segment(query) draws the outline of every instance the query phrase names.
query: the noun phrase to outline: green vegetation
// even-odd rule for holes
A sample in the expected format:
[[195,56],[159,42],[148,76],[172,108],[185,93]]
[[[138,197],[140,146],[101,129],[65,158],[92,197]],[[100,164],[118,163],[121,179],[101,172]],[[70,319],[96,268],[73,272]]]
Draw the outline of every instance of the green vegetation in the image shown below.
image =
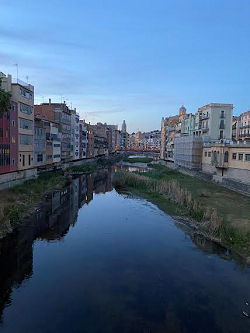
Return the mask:
[[212,236],[220,239],[225,244],[232,247],[239,252],[250,255],[250,198],[224,188],[216,184],[182,174],[176,171],[160,165],[150,164],[149,166],[154,169],[145,173],[135,172],[137,173],[119,172],[115,175],[114,181],[114,185],[118,187],[126,187],[131,188],[159,206],[163,210],[173,215],[184,216],[194,219],[199,230]]
[[96,170],[106,167],[112,166],[116,160],[117,159],[112,160],[112,159],[103,158],[99,158],[98,160],[91,162],[86,162],[85,164],[77,166],[73,166],[68,169],[69,172],[73,174],[86,174],[94,172]]
[[36,179],[28,180],[21,184],[7,190],[1,192],[0,199],[0,236],[4,235],[19,223],[20,219],[32,211],[38,203],[42,201],[44,195],[53,189],[53,190],[63,188],[66,184],[67,180],[58,172],[44,172]]
[[125,162],[134,163],[149,163],[153,161],[153,158],[145,157],[136,157],[134,158],[128,158],[124,159]]
[[0,114],[3,113],[4,113],[10,110],[11,106],[10,101],[11,97],[11,93],[4,91],[1,87],[1,77],[0,79]]

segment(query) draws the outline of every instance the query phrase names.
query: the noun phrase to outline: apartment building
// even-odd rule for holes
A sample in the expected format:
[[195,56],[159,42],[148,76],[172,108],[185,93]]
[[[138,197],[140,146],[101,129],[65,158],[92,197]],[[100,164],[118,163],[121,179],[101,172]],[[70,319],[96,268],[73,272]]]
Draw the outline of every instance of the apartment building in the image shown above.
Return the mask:
[[238,119],[238,123],[237,140],[250,140],[250,110],[241,114]]
[[46,131],[44,127],[44,123],[42,119],[38,116],[35,116],[34,127],[34,155],[33,160],[34,162],[34,166],[41,166],[46,165]]
[[224,143],[205,143],[203,148],[202,163],[202,170],[207,173],[219,176],[220,179],[225,178],[234,181],[245,183],[250,185],[250,145],[242,143],[236,143],[228,145]]
[[101,156],[108,155],[108,151],[107,132],[107,125],[99,122],[94,126],[94,156]]
[[[52,103],[50,98],[48,103],[43,103],[39,105],[35,105],[35,113],[37,116],[41,116],[41,119],[45,120],[46,129],[47,143],[46,156],[47,164],[52,164],[55,160],[57,164],[59,161],[66,162],[70,161],[71,147],[71,112],[65,103]],[[60,155],[59,152],[59,147],[60,149]]]
[[115,131],[115,151],[119,151],[120,149],[120,132],[117,128]]
[[71,155],[70,153],[71,159],[76,160],[80,158],[80,143],[79,124],[79,115],[76,111],[76,109],[72,110],[71,111]]
[[195,125],[195,130],[193,131],[193,135],[202,137],[203,141],[207,141],[232,140],[232,126],[233,108],[233,104],[210,103],[198,109],[196,114]]
[[109,132],[110,130],[109,137],[109,141],[108,145],[109,153],[111,153],[111,154],[115,152],[116,148],[116,130],[118,129],[118,125],[107,125]]
[[95,125],[85,124],[87,129],[87,158],[93,158],[95,153],[95,147],[94,149],[95,141]]
[[[79,127],[79,149],[80,159],[89,157],[88,156],[88,130],[87,125],[84,120],[80,120]],[[92,137],[90,138],[91,144],[93,146]],[[93,157],[94,155],[89,153],[90,157]],[[90,135],[91,137],[91,134]]]
[[11,109],[3,113],[0,113],[0,174],[10,172],[17,171],[18,167],[18,110],[17,103],[11,101]]
[[12,96],[11,98],[12,102],[16,103],[17,107],[17,111],[18,143],[18,170],[23,170],[28,169],[33,167],[33,157],[34,135],[34,88],[32,85],[18,79],[13,79],[11,75],[7,76],[1,73],[2,88],[7,91],[11,92]]

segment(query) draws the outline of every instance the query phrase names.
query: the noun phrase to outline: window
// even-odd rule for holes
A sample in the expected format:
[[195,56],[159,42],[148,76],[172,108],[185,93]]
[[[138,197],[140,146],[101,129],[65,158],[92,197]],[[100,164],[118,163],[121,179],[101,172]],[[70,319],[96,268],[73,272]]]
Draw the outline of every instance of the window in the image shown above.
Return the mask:
[[52,155],[48,155],[46,156],[47,160],[51,160],[52,159]]
[[12,136],[12,143],[15,144],[16,142],[16,140],[14,136]]
[[31,92],[29,92],[29,91],[22,87],[20,87],[20,94],[24,97],[28,99],[30,99],[32,96]]
[[232,153],[232,159],[235,160],[236,160],[237,157],[237,153]]
[[220,139],[223,139],[223,131],[220,131]]
[[19,140],[20,144],[25,145],[32,145],[33,141],[33,137],[30,135],[22,135],[22,133],[19,137]]
[[223,129],[225,128],[225,123],[223,118],[221,121],[220,119],[220,128]]
[[15,109],[15,105],[13,104],[11,104],[11,111],[13,111],[14,113]]
[[6,144],[0,144],[0,166],[5,166],[10,165],[10,146]]
[[226,151],[224,155],[224,162],[227,163],[228,163],[228,152]]
[[57,154],[52,157],[56,158],[60,158],[60,154]]
[[20,104],[20,111],[23,113],[30,115],[32,112],[32,107],[28,105],[21,103]]
[[3,130],[4,129],[0,128],[0,138],[3,138]]
[[211,152],[208,152],[208,157],[211,157]]
[[238,159],[239,161],[243,161],[243,153],[239,153],[238,155]]
[[20,128],[28,130],[32,130],[32,123],[33,123],[32,121],[20,118]]
[[52,146],[52,142],[48,141],[47,142],[47,146]]
[[37,154],[37,162],[42,162],[43,160],[43,154]]
[[29,165],[31,165],[31,156],[29,154]]
[[15,165],[15,159],[12,159],[12,165]]
[[250,162],[250,154],[245,154],[245,161],[246,161]]
[[23,166],[25,166],[25,155],[23,155]]
[[220,113],[220,117],[223,118],[225,117],[225,111],[221,111]]
[[14,128],[15,124],[15,120],[12,120],[12,125]]
[[205,157],[207,157],[207,151],[205,151]]
[[62,145],[58,144],[54,144],[54,147],[60,147]]

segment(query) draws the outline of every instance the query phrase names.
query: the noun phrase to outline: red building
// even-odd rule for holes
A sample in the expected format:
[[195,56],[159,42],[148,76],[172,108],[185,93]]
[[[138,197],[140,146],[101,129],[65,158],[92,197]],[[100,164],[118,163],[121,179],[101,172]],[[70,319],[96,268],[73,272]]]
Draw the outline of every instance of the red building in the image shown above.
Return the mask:
[[8,172],[12,172],[17,170],[18,160],[18,112],[17,103],[11,101],[11,110],[0,115],[0,174]]

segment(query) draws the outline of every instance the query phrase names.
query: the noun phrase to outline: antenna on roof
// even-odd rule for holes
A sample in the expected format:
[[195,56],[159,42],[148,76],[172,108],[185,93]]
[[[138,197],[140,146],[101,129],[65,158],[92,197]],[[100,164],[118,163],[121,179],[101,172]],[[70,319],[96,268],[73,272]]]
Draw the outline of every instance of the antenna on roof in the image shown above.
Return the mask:
[[18,64],[17,63],[13,65],[16,66],[17,74],[17,81],[18,79]]

